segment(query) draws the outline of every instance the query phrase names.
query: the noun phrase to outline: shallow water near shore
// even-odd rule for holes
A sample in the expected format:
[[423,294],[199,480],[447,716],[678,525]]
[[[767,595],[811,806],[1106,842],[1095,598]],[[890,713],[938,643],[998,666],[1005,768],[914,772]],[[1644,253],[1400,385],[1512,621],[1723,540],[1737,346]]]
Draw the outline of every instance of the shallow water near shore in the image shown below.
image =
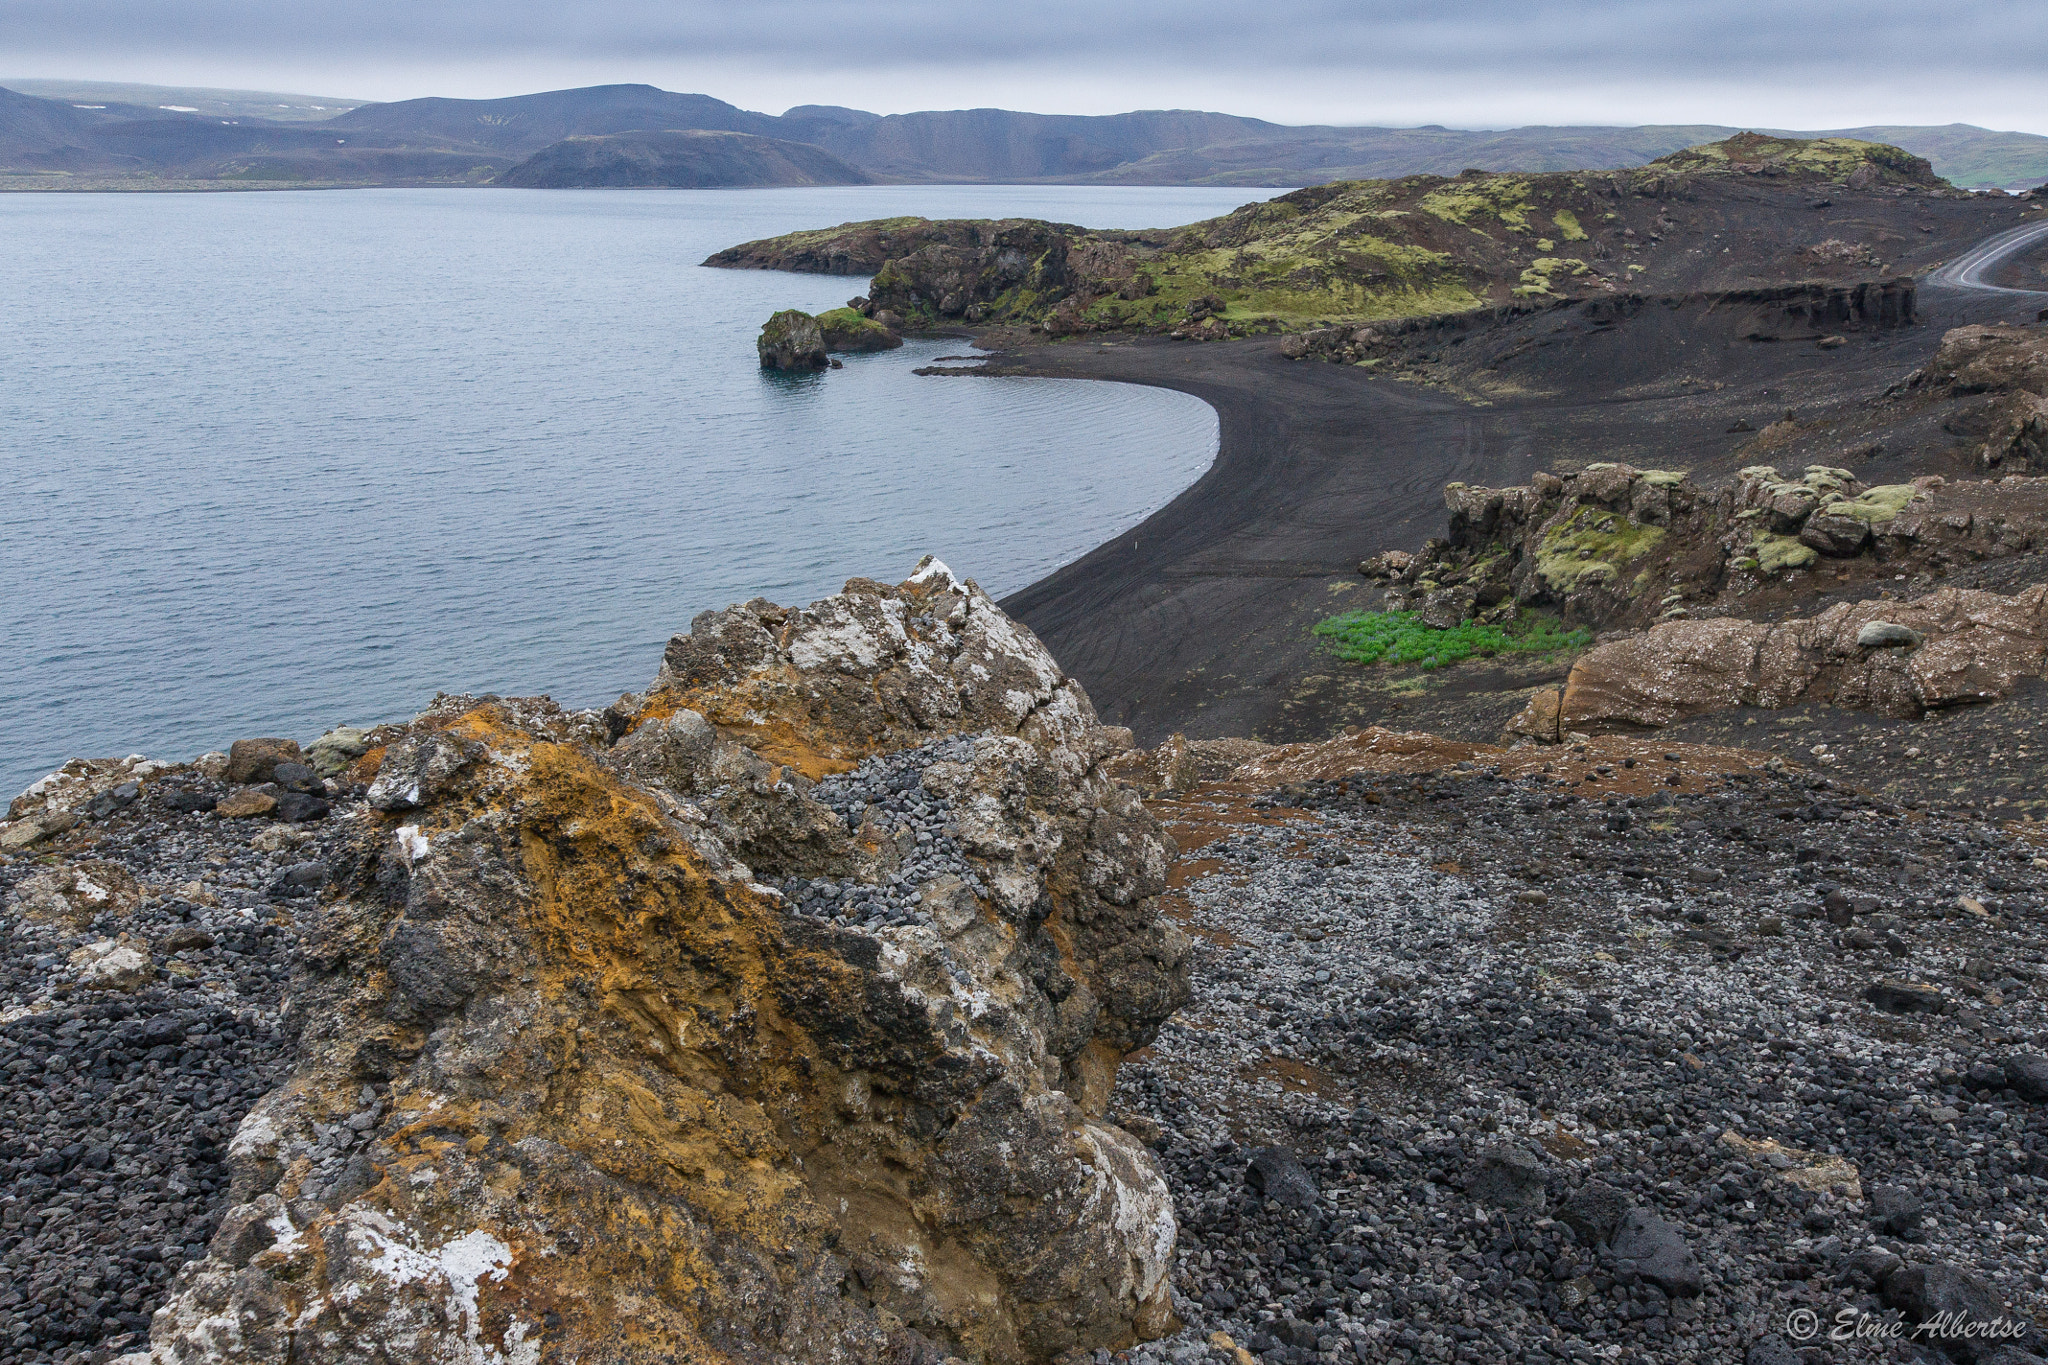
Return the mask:
[[193,195],[0,195],[0,467],[9,493],[0,558],[0,789],[15,791],[69,756],[134,752],[179,759],[257,732],[309,738],[329,726],[408,716],[439,690],[551,694],[566,705],[595,705],[652,679],[663,641],[701,611],[759,595],[796,605],[836,591],[851,574],[897,581],[929,550],[997,595],[1020,588],[1142,519],[1206,470],[1216,451],[1216,415],[1197,398],[1158,389],[1067,380],[918,378],[911,370],[964,344],[927,340],[802,379],[761,374],[751,338],[774,308],[827,309],[864,290],[865,279],[708,270],[696,264],[717,247],[803,227],[878,216],[1036,216],[1106,227],[1167,226],[1222,213],[1261,191],[1140,188],[896,186],[814,190],[601,192],[411,190]]

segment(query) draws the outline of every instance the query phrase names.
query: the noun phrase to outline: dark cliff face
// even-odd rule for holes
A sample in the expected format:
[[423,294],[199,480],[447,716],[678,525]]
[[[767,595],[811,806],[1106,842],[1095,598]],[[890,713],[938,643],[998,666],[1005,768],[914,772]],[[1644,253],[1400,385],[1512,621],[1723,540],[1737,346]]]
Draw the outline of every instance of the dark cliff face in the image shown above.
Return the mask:
[[815,146],[733,132],[663,130],[573,137],[545,148],[496,178],[497,185],[528,188],[703,188],[866,184],[871,178]]

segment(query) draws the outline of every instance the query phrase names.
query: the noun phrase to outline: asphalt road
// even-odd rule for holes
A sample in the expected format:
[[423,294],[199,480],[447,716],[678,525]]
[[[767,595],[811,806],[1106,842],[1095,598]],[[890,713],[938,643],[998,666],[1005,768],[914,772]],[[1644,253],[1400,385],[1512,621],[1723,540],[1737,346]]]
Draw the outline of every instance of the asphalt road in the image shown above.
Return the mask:
[[2048,298],[2048,291],[2015,288],[1994,283],[1985,276],[2034,247],[2048,241],[2048,222],[2036,222],[2003,232],[1986,239],[1950,263],[1928,273],[1922,284],[1926,286]]

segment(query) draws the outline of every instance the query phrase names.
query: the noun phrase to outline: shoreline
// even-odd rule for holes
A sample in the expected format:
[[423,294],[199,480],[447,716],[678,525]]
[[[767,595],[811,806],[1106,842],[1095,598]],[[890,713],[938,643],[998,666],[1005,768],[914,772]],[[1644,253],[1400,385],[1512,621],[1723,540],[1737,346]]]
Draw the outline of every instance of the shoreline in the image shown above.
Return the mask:
[[[1579,335],[1503,370],[1491,398],[1471,398],[1420,382],[1377,378],[1366,368],[1282,357],[1279,337],[1200,342],[1140,336],[1046,342],[1001,329],[945,330],[992,349],[986,362],[953,375],[1098,379],[1168,388],[1204,399],[1219,415],[1218,455],[1203,475],[1140,524],[1001,601],[1088,690],[1105,723],[1129,726],[1147,747],[1178,731],[1192,738],[1252,737],[1275,743],[1325,738],[1350,725],[1437,728],[1441,714],[1406,715],[1411,705],[1324,653],[1308,632],[1319,619],[1367,604],[1357,563],[1385,549],[1414,549],[1445,530],[1443,487],[1454,480],[1485,486],[1522,485],[1536,472],[1607,460],[1690,470],[1697,479],[1732,474],[1743,461],[1737,420],[1767,421],[1790,405],[1819,407],[1877,392],[1930,357],[1948,327],[2003,317],[2010,303],[1943,290],[1923,293],[1920,322],[1839,353],[1827,365],[1789,374],[1768,347],[1704,346],[1724,339],[1680,329],[1645,330],[1628,342],[1644,359],[1628,384],[1606,375],[1607,355]],[[1481,684],[1512,691],[1543,680],[1499,669]],[[1687,377],[1704,360],[1721,366],[1724,380],[1703,387]]]

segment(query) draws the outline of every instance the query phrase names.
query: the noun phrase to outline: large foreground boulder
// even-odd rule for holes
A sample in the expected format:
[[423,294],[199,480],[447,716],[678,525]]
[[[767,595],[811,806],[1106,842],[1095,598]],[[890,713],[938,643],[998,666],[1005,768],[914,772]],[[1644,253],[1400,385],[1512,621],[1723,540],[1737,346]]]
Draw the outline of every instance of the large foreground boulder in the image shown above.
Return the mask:
[[293,1079],[252,1110],[232,1143],[233,1201],[205,1260],[188,1266],[152,1329],[152,1360],[172,1362],[834,1362],[1043,1361],[1071,1348],[1120,1347],[1171,1328],[1172,1200],[1149,1151],[1103,1117],[1117,1065],[1187,996],[1186,943],[1157,913],[1169,845],[1148,813],[1103,773],[1129,734],[1100,726],[1082,690],[976,587],[929,561],[904,585],[864,582],[802,611],[757,602],[705,616],[671,643],[656,686],[600,712],[564,713],[547,701],[445,698],[383,747],[371,802],[334,872],[291,999],[302,1051]]

